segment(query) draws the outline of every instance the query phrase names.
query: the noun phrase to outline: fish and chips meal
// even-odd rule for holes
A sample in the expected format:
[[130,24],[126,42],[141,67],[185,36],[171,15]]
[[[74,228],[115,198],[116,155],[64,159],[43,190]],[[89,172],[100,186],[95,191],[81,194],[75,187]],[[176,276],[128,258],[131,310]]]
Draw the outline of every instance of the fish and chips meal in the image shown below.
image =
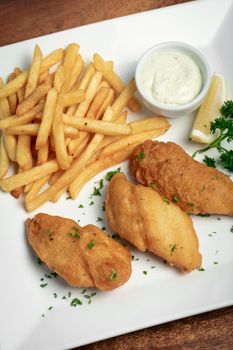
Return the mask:
[[[177,143],[153,141],[156,137],[163,135],[171,126],[163,116],[142,117],[127,121],[128,112],[137,113],[142,107],[135,96],[136,86],[133,77],[126,85],[115,71],[113,61],[105,61],[98,53],[94,53],[92,62],[85,62],[76,43],[70,43],[66,49],[59,48],[45,57],[39,46],[35,46],[33,57],[30,67],[24,71],[16,67],[10,75],[6,84],[0,77],[0,188],[16,198],[24,197],[26,210],[30,212],[38,208],[48,201],[57,202],[67,191],[70,198],[76,199],[85,184],[101,172],[128,159],[130,172],[137,183],[130,182],[123,173],[116,173],[109,183],[105,205],[108,227],[142,252],[150,251],[181,271],[189,272],[202,266],[202,256],[199,251],[199,242],[190,214],[219,214],[233,216],[233,183],[229,177],[213,167],[216,163],[206,155],[205,165],[193,159]],[[26,221],[27,241],[42,261],[70,285],[76,287],[94,287],[103,291],[111,290],[120,286],[128,281],[132,272],[130,250],[94,225],[81,226],[71,219],[41,213]],[[219,130],[221,135],[208,146],[194,154],[216,147],[225,168],[229,170],[233,169],[233,152],[225,149],[221,144],[224,138],[229,142],[233,140],[232,129],[233,101],[227,101],[222,111],[221,122],[209,121],[208,127],[211,133]],[[198,126],[201,118],[205,118],[202,113],[198,117]]]

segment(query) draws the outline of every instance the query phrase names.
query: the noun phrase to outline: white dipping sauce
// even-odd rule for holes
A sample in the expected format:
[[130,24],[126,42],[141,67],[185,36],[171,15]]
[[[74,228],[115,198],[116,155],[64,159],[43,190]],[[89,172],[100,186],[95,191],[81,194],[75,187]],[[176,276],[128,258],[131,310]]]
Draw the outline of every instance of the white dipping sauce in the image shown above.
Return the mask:
[[202,87],[202,76],[199,67],[192,59],[192,58],[185,54],[180,52],[164,52],[160,53],[157,53],[148,58],[147,62],[145,62],[141,72],[142,86],[144,92],[158,102],[166,104],[181,105],[191,101],[198,95]]

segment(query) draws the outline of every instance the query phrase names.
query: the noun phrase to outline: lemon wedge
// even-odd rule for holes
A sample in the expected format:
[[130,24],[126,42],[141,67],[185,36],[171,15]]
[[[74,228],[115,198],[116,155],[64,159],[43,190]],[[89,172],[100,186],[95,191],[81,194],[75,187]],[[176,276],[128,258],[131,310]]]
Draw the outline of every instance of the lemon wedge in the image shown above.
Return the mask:
[[190,139],[200,143],[207,144],[211,142],[216,138],[216,134],[210,133],[210,123],[215,119],[220,116],[219,110],[222,105],[227,98],[227,91],[225,79],[220,74],[215,74],[212,79],[210,85],[207,95],[197,113],[190,135]]

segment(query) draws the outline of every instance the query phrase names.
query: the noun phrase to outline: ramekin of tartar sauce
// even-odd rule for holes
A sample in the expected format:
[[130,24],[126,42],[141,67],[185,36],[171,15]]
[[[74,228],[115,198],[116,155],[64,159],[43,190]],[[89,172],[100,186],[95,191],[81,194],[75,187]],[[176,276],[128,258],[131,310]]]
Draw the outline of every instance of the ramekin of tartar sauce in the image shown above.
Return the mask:
[[203,100],[208,90],[211,78],[211,74],[209,65],[206,59],[200,51],[188,44],[180,42],[167,42],[156,45],[151,48],[142,56],[137,65],[135,75],[136,86],[143,103],[153,112],[167,117],[174,118],[190,113],[199,107]]

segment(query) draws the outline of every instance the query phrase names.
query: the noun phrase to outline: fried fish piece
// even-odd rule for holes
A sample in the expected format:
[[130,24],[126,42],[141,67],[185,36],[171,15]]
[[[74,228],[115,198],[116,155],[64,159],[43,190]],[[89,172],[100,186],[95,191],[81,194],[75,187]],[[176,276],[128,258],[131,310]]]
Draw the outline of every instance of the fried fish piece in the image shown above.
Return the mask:
[[47,264],[47,266],[63,278],[72,286],[81,287],[95,287],[103,291],[114,289],[124,284],[129,278],[131,274],[131,255],[128,250],[94,225],[80,226],[73,220],[57,216],[52,216],[41,213],[36,215],[33,219],[26,219],[26,225],[28,241],[40,259]]
[[149,186],[157,190],[161,195],[165,197],[170,201],[174,202],[184,211],[195,214],[214,214],[233,215],[233,183],[228,176],[217,170],[200,163],[195,160],[190,156],[178,145],[172,142],[167,143],[148,140],[135,148],[130,161],[130,171],[140,184]]
[[122,173],[114,175],[109,185],[105,207],[106,213],[110,227],[122,237],[127,240],[141,251],[149,250],[160,257],[166,260],[168,263],[188,272],[201,266],[202,259],[199,250],[199,242],[190,217],[186,214],[177,206],[164,200],[157,192],[150,188],[130,183]]

